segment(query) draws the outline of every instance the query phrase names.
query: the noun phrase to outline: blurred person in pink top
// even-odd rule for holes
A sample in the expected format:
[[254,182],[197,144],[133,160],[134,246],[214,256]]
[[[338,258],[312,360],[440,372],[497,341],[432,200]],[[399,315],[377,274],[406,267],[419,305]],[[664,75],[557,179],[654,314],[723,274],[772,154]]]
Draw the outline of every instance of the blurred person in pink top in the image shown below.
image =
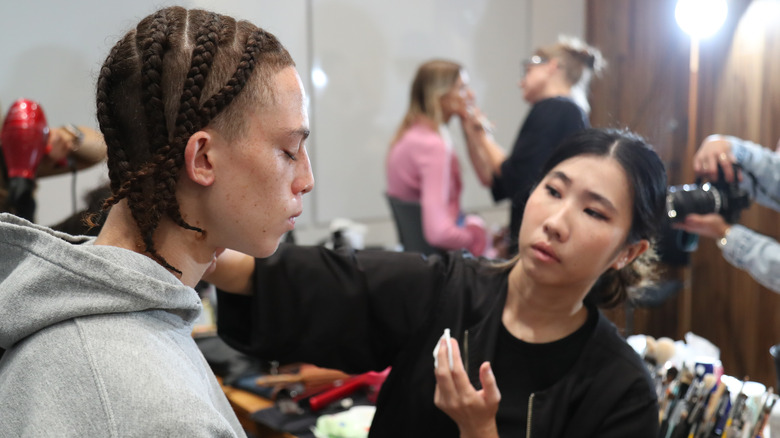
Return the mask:
[[489,235],[483,220],[475,215],[467,215],[462,212],[460,202],[462,184],[459,160],[453,149],[447,124],[454,115],[464,117],[469,106],[473,104],[474,94],[468,85],[468,76],[463,67],[456,63],[443,60],[432,60],[421,65],[418,69],[412,84],[409,107],[393,139],[386,163],[387,185],[387,195],[408,202],[420,202],[424,237],[431,246],[445,250],[466,249],[476,256],[489,255],[491,248]]

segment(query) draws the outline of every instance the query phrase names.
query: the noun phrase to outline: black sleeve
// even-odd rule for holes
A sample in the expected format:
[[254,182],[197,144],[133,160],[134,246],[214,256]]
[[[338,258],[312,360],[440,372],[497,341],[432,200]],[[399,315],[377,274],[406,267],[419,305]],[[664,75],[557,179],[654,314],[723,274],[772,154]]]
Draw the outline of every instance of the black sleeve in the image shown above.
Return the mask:
[[501,165],[501,176],[495,175],[492,187],[493,199],[497,201],[507,198],[514,199],[520,191],[528,192],[541,176],[541,169],[557,145],[568,136],[589,126],[586,114],[572,100],[560,98],[553,98],[537,103],[529,113],[518,135],[510,155]]
[[218,321],[219,335],[234,348],[265,360],[277,360],[282,363],[305,362],[353,373],[385,369],[405,344],[429,319],[440,293],[441,274],[446,262],[438,256],[427,258],[418,254],[377,251],[365,251],[338,253],[324,248],[284,245],[270,258],[256,261],[253,296],[243,296],[219,292],[218,298]]

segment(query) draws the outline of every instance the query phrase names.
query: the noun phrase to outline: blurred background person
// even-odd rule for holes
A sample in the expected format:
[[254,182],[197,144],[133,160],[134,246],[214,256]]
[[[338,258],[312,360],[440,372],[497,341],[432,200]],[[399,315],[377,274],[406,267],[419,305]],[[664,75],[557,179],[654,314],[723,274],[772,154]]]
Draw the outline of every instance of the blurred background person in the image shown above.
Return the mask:
[[[733,136],[711,135],[705,139],[694,157],[693,164],[696,174],[716,182],[721,176],[727,183],[737,181],[739,185],[753,200],[776,211],[780,211],[780,154],[762,146]],[[721,250],[724,258],[732,265],[749,273],[753,278],[764,286],[780,294],[780,244],[775,239],[758,233],[740,224],[729,224],[721,214],[717,213],[708,214],[687,214],[683,222],[673,225],[676,228],[714,239]]]
[[386,161],[387,195],[392,198],[420,204],[423,235],[429,245],[442,250],[466,249],[476,256],[486,254],[491,246],[488,232],[483,220],[478,216],[464,214],[461,208],[462,179],[459,159],[454,151],[447,124],[454,115],[464,116],[467,109],[472,103],[474,95],[468,84],[469,78],[463,67],[456,63],[444,60],[433,60],[420,65],[411,86],[409,106],[392,142]]
[[[106,159],[106,148],[102,134],[95,130],[83,125],[68,124],[63,126],[50,128],[49,130],[45,153],[40,160],[35,175],[37,177],[43,177],[60,174],[71,171],[77,171],[102,162]],[[7,212],[18,214],[17,206],[9,201],[9,186],[8,170],[5,160],[5,155],[9,152],[4,150],[0,155],[0,212]],[[14,147],[14,145],[4,145],[0,142],[0,149]],[[4,126],[4,117],[0,114],[0,126]],[[32,220],[32,216],[26,218]]]
[[470,158],[482,184],[490,188],[495,202],[508,198],[511,202],[508,236],[508,257],[516,253],[518,235],[525,202],[530,194],[534,182],[538,180],[542,166],[550,156],[557,145],[568,136],[590,126],[588,115],[590,109],[587,98],[588,87],[593,74],[601,71],[605,63],[599,50],[575,38],[561,37],[557,43],[536,49],[532,56],[522,61],[523,76],[519,84],[525,101],[533,105],[521,127],[511,152],[508,157],[502,148],[494,142],[490,133],[490,124],[475,106],[465,113],[462,125],[466,134]]

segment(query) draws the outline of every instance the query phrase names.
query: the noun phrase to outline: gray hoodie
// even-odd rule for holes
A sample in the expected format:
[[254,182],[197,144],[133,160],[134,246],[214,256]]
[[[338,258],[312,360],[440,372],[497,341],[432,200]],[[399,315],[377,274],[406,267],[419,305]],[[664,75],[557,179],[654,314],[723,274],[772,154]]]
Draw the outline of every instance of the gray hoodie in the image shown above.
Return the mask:
[[196,292],[148,257],[125,249],[92,245],[92,238],[71,236],[53,231],[8,214],[0,214],[0,347],[9,349],[0,361],[0,437],[76,436],[81,437],[229,437],[245,435],[223,392],[191,336],[193,323],[201,312],[201,302]]

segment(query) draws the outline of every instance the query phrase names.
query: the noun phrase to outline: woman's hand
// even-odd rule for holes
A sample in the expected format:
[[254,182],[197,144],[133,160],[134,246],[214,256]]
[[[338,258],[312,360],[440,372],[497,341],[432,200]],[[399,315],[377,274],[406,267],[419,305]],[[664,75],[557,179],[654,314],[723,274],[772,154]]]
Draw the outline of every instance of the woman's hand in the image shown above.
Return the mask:
[[42,159],[36,176],[42,177],[59,174],[70,171],[74,168],[80,170],[92,166],[105,160],[107,152],[106,146],[101,133],[86,126],[78,126],[77,130],[81,131],[81,137],[64,127],[51,128],[47,145],[47,152]]
[[70,154],[81,146],[81,140],[73,134],[62,127],[57,128],[51,128],[47,147],[48,153],[48,158],[55,162],[59,162],[67,158]]
[[711,135],[704,140],[693,158],[693,164],[694,170],[697,175],[705,176],[711,181],[718,181],[718,169],[719,165],[723,172],[724,177],[728,182],[732,182],[736,179],[741,181],[741,175],[737,170],[736,175],[733,166],[736,161],[731,151],[731,142],[719,135]]
[[687,232],[715,239],[721,239],[730,227],[726,222],[722,216],[716,213],[705,214],[707,215],[691,214],[686,216],[683,222],[673,224],[672,228],[683,230]]
[[468,105],[461,111],[458,114],[461,120],[462,126],[466,135],[475,136],[488,134],[489,136],[491,134],[494,128],[494,124],[486,117],[479,107],[475,105]]
[[[498,437],[495,417],[501,396],[489,362],[484,362],[480,368],[480,381],[484,389],[477,391],[471,384],[465,371],[462,361],[457,340],[451,339],[449,346],[443,339],[437,355],[438,364],[435,370],[435,375],[437,383],[434,396],[434,404],[457,423],[462,438],[476,437],[483,438]],[[453,369],[450,369],[447,349],[452,348]]]

